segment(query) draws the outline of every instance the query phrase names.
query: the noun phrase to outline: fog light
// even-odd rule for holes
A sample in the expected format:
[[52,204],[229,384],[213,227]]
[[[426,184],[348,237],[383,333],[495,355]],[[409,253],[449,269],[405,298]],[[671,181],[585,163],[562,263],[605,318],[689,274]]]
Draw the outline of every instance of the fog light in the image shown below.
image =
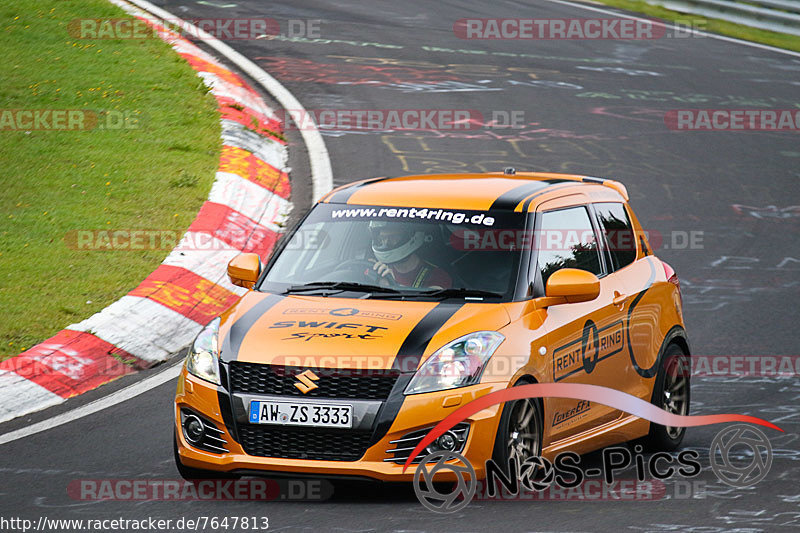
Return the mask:
[[451,451],[455,449],[457,445],[457,439],[452,433],[448,432],[439,437],[438,442],[440,449]]
[[204,436],[205,430],[203,422],[195,415],[188,415],[184,421],[183,427],[185,436],[191,443],[196,444],[200,442]]
[[448,431],[436,439],[427,449],[430,454],[436,451],[453,451],[457,449],[460,441],[456,435],[450,431]]

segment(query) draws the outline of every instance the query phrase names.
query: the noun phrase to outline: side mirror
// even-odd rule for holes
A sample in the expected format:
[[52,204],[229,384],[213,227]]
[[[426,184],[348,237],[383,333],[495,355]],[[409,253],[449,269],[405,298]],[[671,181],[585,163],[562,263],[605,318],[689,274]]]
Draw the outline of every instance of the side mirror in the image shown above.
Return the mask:
[[562,303],[575,303],[589,301],[598,297],[600,290],[600,282],[596,275],[584,270],[569,268],[563,268],[550,275],[547,282],[545,290],[545,299],[544,306],[554,305]]
[[261,263],[258,254],[252,253],[244,253],[236,256],[228,263],[227,270],[228,276],[232,284],[249,289],[253,287],[261,271]]

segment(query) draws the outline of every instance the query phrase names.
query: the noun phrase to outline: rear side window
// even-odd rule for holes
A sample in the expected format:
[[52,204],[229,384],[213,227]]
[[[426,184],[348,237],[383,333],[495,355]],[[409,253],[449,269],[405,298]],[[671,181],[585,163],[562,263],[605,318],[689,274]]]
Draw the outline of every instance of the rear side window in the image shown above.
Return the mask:
[[636,257],[636,243],[635,236],[630,219],[622,203],[598,203],[593,205],[601,228],[604,233],[611,258],[611,270],[618,270],[632,263]]
[[602,273],[596,237],[587,211],[585,207],[576,207],[554,211],[544,212],[541,219],[541,228],[537,235],[538,249],[538,263],[542,279],[543,286],[545,286],[550,275],[557,270],[564,268],[574,268],[586,270],[597,275]]

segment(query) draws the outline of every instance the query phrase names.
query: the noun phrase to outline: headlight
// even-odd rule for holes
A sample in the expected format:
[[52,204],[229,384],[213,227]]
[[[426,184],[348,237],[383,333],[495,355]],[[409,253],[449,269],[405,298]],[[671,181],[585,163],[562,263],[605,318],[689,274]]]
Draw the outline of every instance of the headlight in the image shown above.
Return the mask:
[[502,334],[492,331],[480,331],[463,336],[449,343],[435,352],[418,370],[406,388],[405,395],[437,391],[467,386],[477,383],[488,360],[505,338]]
[[215,318],[198,334],[190,349],[186,361],[186,367],[189,373],[202,379],[220,386],[218,358],[219,353],[218,342],[218,335],[220,322],[220,318]]

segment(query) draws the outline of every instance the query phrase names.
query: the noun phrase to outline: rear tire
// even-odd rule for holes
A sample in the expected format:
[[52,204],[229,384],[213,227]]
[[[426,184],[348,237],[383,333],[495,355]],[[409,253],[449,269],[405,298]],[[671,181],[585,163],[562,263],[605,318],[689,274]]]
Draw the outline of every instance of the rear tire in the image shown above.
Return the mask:
[[175,464],[180,476],[187,481],[195,481],[213,479],[238,479],[242,476],[225,472],[214,471],[194,468],[183,465],[178,452],[177,442],[177,438],[175,434],[173,434],[173,448]]
[[[518,468],[530,457],[538,457],[542,452],[543,422],[542,408],[537,398],[526,398],[504,404],[495,441],[492,459],[509,476],[508,463],[511,456],[516,458]],[[531,384],[527,381],[519,381],[515,386]]]
[[[651,400],[652,404],[673,414],[688,415],[690,404],[690,358],[678,344],[670,344],[663,355],[661,365],[655,383]],[[686,427],[672,427],[651,423],[649,434],[643,441],[650,450],[667,451],[675,450],[681,443],[686,433]]]

